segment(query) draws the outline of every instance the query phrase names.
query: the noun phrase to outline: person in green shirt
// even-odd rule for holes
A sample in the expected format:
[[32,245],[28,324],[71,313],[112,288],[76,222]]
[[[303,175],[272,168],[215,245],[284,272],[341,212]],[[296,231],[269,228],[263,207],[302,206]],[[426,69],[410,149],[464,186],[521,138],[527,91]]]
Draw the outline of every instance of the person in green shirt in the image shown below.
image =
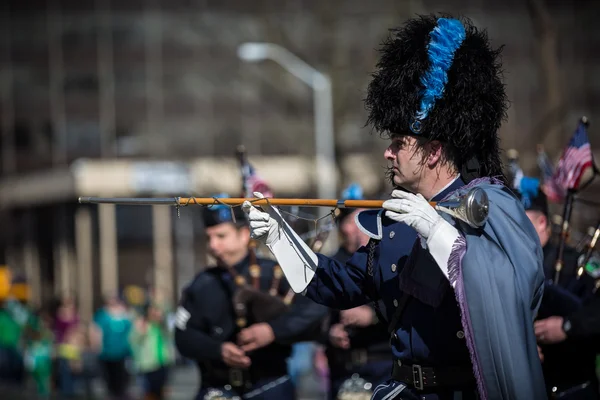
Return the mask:
[[24,328],[23,335],[25,351],[24,357],[25,361],[25,366],[35,383],[38,395],[44,398],[50,396],[51,392],[52,365],[53,359],[53,348],[54,338],[45,315],[33,314],[31,318],[31,323]]
[[0,301],[0,382],[7,383],[11,385],[20,385],[24,383],[25,375],[25,369],[22,351],[22,347],[23,333],[24,329],[35,324],[36,319],[25,302],[10,296]]
[[164,311],[162,307],[150,302],[144,309],[142,315],[137,319],[129,337],[133,355],[134,364],[138,373],[142,375],[144,394],[144,400],[161,400],[165,398],[165,387],[167,383],[169,367],[174,364],[175,356],[173,336],[167,325]]

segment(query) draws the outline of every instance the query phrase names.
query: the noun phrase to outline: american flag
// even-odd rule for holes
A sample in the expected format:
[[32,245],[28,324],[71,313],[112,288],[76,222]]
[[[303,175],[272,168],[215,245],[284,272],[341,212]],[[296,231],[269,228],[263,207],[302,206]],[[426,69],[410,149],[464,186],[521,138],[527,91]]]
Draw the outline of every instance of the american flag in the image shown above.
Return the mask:
[[588,168],[593,168],[593,157],[591,148],[586,131],[586,125],[582,122],[580,122],[573,136],[569,142],[558,163],[553,179],[554,182],[565,191],[571,189],[575,190],[579,188],[580,180]]
[[554,167],[542,146],[538,146],[538,150],[537,163],[542,175],[542,190],[551,202],[561,202],[566,195],[566,191],[553,180],[555,174]]
[[266,181],[262,177],[257,174],[255,168],[248,162],[246,160],[242,166],[242,174],[243,178],[244,192],[243,197],[250,198],[254,197],[253,193],[258,192],[262,193],[266,197],[274,197],[270,187]]

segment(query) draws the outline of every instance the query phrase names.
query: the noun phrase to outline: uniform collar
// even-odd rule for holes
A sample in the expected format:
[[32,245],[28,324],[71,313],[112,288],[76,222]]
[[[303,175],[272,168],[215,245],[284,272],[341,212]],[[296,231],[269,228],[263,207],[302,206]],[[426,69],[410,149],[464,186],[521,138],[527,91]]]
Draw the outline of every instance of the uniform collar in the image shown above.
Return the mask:
[[442,199],[448,194],[456,190],[465,185],[465,184],[462,180],[459,174],[428,201],[438,201]]

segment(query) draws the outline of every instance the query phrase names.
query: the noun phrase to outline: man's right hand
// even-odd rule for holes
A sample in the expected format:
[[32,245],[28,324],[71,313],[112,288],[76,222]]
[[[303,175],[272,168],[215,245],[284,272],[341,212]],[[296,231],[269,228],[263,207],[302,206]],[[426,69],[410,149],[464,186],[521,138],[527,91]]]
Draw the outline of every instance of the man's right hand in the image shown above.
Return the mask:
[[345,328],[342,324],[335,324],[330,327],[329,333],[329,337],[331,344],[335,347],[343,349],[348,349],[350,346],[350,342],[348,334]]
[[229,342],[226,342],[221,345],[221,355],[224,363],[230,367],[235,368],[247,368],[251,365],[251,361],[249,357],[245,353],[242,349],[233,343]]

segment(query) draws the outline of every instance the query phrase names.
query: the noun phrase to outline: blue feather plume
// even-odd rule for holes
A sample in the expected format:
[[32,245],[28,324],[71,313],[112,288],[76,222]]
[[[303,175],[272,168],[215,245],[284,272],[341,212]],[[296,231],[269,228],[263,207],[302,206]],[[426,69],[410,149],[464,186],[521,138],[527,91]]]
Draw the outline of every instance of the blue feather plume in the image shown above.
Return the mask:
[[344,200],[362,200],[364,199],[362,187],[359,184],[355,183],[351,183],[342,193],[341,198]]
[[536,178],[523,176],[519,183],[518,191],[521,193],[521,201],[526,210],[531,206],[532,199],[538,195],[539,191],[540,184],[540,180]]
[[[223,204],[214,204],[207,207],[212,211],[218,211],[219,219],[222,221],[232,220],[232,211],[230,206]],[[220,193],[212,196],[214,198],[229,198],[230,196],[225,193]]]
[[426,118],[430,110],[434,107],[436,100],[442,97],[448,78],[447,73],[452,64],[455,52],[460,47],[466,36],[466,32],[462,23],[456,19],[439,18],[436,26],[430,33],[431,40],[428,47],[428,55],[430,63],[430,67],[421,79],[423,87],[420,108],[417,113],[415,119],[411,125],[411,129],[415,133],[419,133],[420,129],[420,121]]

